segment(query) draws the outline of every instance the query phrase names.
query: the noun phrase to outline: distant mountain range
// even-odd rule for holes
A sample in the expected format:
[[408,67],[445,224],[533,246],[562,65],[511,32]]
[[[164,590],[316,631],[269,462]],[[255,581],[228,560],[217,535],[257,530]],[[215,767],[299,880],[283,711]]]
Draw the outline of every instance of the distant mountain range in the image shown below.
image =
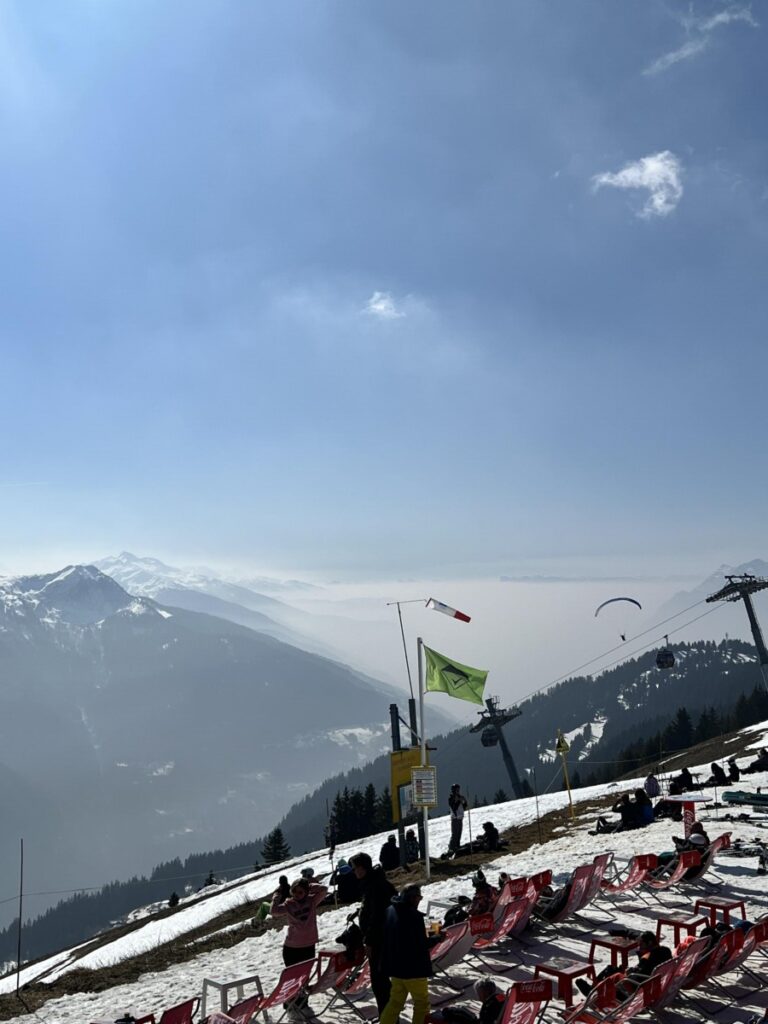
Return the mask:
[[[297,799],[329,775],[365,761],[388,747],[388,704],[403,695],[339,663],[288,644],[265,632],[178,605],[196,591],[194,587],[164,588],[165,604],[135,591],[157,592],[152,582],[133,580],[131,593],[95,566],[70,566],[58,572],[0,580],[0,800],[4,825],[0,833],[0,878],[12,892],[16,875],[19,836],[25,836],[30,889],[54,889],[98,883],[204,847],[227,845],[263,833]],[[233,594],[259,603],[239,587]],[[265,597],[263,608],[281,604]]]

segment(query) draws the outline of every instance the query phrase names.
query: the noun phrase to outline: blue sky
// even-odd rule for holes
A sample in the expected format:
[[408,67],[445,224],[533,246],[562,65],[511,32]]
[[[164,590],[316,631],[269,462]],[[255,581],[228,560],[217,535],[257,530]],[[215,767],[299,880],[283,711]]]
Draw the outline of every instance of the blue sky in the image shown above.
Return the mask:
[[766,556],[766,245],[768,234],[766,18],[758,4],[630,2],[319,2],[8,0],[0,12],[0,279],[5,425],[0,492],[4,499],[4,568],[95,558],[124,548],[167,558],[337,578],[531,572],[708,572],[720,561]]

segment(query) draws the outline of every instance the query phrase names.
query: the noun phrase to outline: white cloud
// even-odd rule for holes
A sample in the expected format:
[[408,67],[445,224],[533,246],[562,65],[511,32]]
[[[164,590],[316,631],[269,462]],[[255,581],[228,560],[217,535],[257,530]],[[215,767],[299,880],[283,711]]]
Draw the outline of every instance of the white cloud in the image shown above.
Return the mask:
[[397,308],[391,294],[387,292],[375,291],[369,299],[365,307],[364,312],[382,319],[390,320],[404,317],[406,314]]
[[606,172],[594,176],[592,180],[594,190],[607,186],[622,189],[646,189],[649,195],[638,215],[644,218],[667,215],[675,209],[683,194],[682,179],[682,166],[679,160],[674,154],[667,150],[644,157],[637,161],[627,164],[616,173]]
[[693,57],[704,51],[709,45],[709,39],[706,35],[689,41],[679,48],[663,55],[653,62],[648,68],[644,69],[643,74],[648,75],[653,75],[663,72],[675,64]]
[[693,58],[705,51],[709,47],[711,33],[723,26],[739,22],[757,28],[758,24],[752,13],[751,7],[732,5],[707,18],[688,17],[684,22],[685,27],[691,38],[678,48],[663,55],[654,61],[642,72],[646,75],[654,75],[665,71],[677,63]]

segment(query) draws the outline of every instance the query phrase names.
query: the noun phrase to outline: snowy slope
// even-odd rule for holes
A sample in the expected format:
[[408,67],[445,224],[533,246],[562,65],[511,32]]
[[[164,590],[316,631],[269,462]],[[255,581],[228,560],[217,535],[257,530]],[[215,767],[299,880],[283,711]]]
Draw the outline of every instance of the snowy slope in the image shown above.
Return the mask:
[[[258,972],[265,988],[274,982],[282,969],[279,930],[244,940],[235,947],[205,953],[192,960],[160,972],[143,975],[138,981],[99,993],[78,993],[46,1003],[42,1016],[48,1024],[77,1024],[100,1017],[112,1020],[127,1008],[142,1013],[158,1009],[200,992],[203,977],[230,979]],[[326,851],[320,851],[260,872],[225,886],[194,906],[180,907],[176,914],[159,922],[150,920],[129,935],[123,936],[75,961],[74,950],[60,953],[22,971],[22,984],[36,979],[51,982],[76,967],[97,968],[116,963],[184,934],[233,907],[262,900],[275,890],[279,873],[295,874],[300,866],[312,866],[320,876],[330,870]],[[664,820],[639,831],[596,837],[588,835],[598,813],[594,799],[619,792],[615,784],[577,791],[576,822],[566,835],[516,855],[501,855],[489,862],[486,869],[492,882],[500,869],[518,876],[548,867],[554,871],[556,881],[563,880],[578,864],[590,861],[595,854],[610,849],[621,862],[637,853],[669,848],[671,834],[680,828]],[[750,860],[721,858],[717,868],[727,887],[735,882],[746,901],[748,915],[752,920],[768,909],[768,878],[754,874],[754,865]],[[535,802],[531,799],[484,808],[473,817],[492,818],[501,829],[535,821]],[[425,901],[445,899],[470,890],[469,875],[440,881],[424,887]],[[323,914],[319,920],[321,949],[343,930],[347,908]],[[751,839],[756,827],[715,821],[712,810],[701,815],[711,836],[727,830]],[[445,816],[431,820],[430,837],[433,853],[447,846],[449,824]],[[336,854],[347,856],[361,848],[376,857],[385,834],[341,846]],[[621,920],[635,927],[651,927],[653,914],[639,913],[637,903],[620,913]],[[567,794],[560,792],[539,796],[541,813],[566,806]],[[768,743],[768,722],[744,731],[751,747]],[[558,940],[558,950],[584,958],[586,949],[575,940]],[[742,788],[751,788],[768,784],[768,774],[750,776]],[[0,994],[15,988],[15,975],[0,980]],[[765,992],[747,1005],[768,1005]],[[513,976],[531,976],[530,963]],[[717,1018],[726,1022],[743,1018],[724,1015]],[[633,789],[633,781],[621,786]]]

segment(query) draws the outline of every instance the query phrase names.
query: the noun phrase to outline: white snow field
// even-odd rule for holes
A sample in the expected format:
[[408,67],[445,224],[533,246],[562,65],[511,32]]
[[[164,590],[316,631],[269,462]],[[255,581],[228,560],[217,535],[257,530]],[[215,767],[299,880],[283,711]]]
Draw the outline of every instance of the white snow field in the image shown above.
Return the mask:
[[[203,977],[225,982],[257,973],[268,992],[282,971],[281,930],[272,930],[228,948],[204,953],[185,962],[99,993],[76,993],[47,1002],[35,1015],[14,1016],[13,1021],[43,1020],[46,1024],[86,1024],[99,1019],[114,1020],[128,1010],[137,1016],[166,1008],[201,993]],[[255,906],[274,892],[279,874],[297,875],[300,867],[311,866],[320,877],[331,870],[327,850],[301,857],[221,886],[205,899],[190,896],[173,915],[160,921],[148,920],[134,931],[79,957],[77,946],[21,970],[21,985],[34,981],[51,982],[75,968],[99,969],[155,948],[211,920],[231,908],[250,902]],[[670,849],[673,834],[681,834],[682,825],[664,819],[638,831],[596,836],[589,835],[599,812],[594,799],[636,788],[642,780],[576,790],[575,821],[556,838],[518,854],[491,857],[483,868],[493,884],[500,870],[517,877],[550,867],[556,882],[564,880],[574,868],[602,852],[613,851],[619,867],[633,855]],[[489,968],[504,984],[532,977],[536,963],[559,953],[587,960],[592,934],[604,934],[612,920],[636,928],[652,928],[662,910],[692,908],[697,893],[683,888],[647,905],[628,894],[614,903],[600,897],[571,928],[536,928],[531,941],[516,954],[495,958]],[[739,999],[721,993],[703,997],[705,1005],[712,1007],[711,1016],[704,1017],[691,1008],[667,1013],[668,1021],[709,1019],[734,1024],[768,1008],[768,988],[740,982],[738,972],[726,978],[728,987]],[[745,899],[748,920],[768,912],[768,876],[756,875],[757,858],[720,856],[712,881],[722,881],[722,894]],[[483,820],[492,819],[501,830],[536,821],[535,799],[531,798],[482,808],[472,812],[473,831],[479,832]],[[725,811],[704,810],[699,815],[712,839],[726,830],[745,840],[764,837],[758,823],[721,820]],[[445,900],[462,893],[471,894],[471,874],[424,885],[423,911],[430,900]],[[320,949],[334,946],[334,939],[344,928],[349,906],[319,915]],[[447,848],[450,827],[446,816],[430,820],[430,844],[433,857]],[[337,858],[365,849],[375,859],[387,833],[337,847]],[[768,745],[767,722],[743,731],[750,749]],[[539,796],[541,814],[567,806],[567,793],[559,792]],[[752,791],[768,786],[768,773],[745,776],[734,788]],[[346,1023],[352,1017],[338,1002],[322,1019]],[[435,979],[432,985],[433,1000],[450,998],[452,991]],[[14,992],[17,978],[12,975],[0,980],[0,994]],[[460,975],[468,985],[478,974],[477,968],[461,965]],[[551,1002],[547,1017],[556,1020],[563,1003]],[[768,966],[759,953],[754,955],[754,966],[761,974]],[[321,1013],[325,998],[317,997],[318,1009]],[[671,932],[666,932],[665,941],[672,943]]]

